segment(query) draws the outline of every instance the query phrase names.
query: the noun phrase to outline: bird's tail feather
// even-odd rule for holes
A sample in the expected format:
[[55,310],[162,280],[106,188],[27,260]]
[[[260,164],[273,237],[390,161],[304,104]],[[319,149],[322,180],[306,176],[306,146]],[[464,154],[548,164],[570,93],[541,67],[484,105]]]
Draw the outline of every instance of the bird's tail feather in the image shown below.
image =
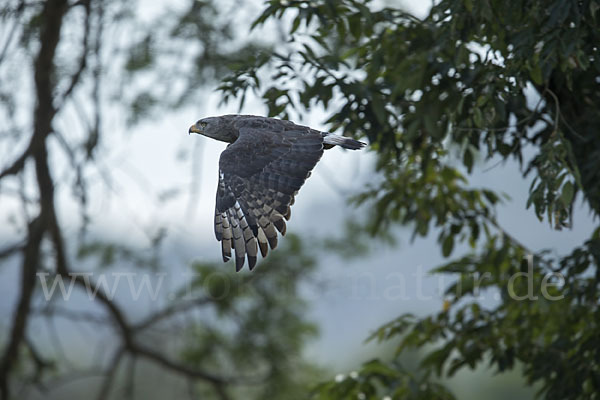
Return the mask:
[[323,140],[324,144],[333,146],[337,145],[347,149],[356,150],[360,149],[366,146],[366,143],[365,143],[346,137],[329,133],[323,133]]

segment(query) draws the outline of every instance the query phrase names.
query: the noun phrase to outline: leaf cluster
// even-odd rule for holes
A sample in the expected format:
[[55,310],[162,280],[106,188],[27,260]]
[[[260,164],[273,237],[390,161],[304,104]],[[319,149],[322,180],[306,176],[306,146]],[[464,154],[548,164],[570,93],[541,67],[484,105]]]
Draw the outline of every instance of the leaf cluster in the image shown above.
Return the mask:
[[[400,340],[399,350],[436,346],[421,363],[424,373],[446,376],[487,363],[500,372],[522,365],[528,383],[541,383],[540,394],[549,399],[587,398],[600,391],[598,339],[598,231],[570,254],[560,257],[544,251],[533,253],[501,228],[494,211],[502,196],[489,189],[469,187],[468,175],[479,166],[478,160],[516,160],[522,167],[523,176],[533,175],[526,208],[532,206],[536,216],[558,230],[571,225],[574,201],[581,197],[595,218],[600,211],[600,100],[599,1],[528,0],[510,6],[499,0],[442,0],[421,20],[393,7],[376,8],[369,1],[271,1],[255,23],[256,27],[269,20],[292,16],[288,37],[290,46],[228,77],[232,81],[244,75],[256,77],[251,81],[237,80],[237,85],[220,87],[228,100],[250,89],[262,95],[271,115],[285,117],[320,105],[331,114],[326,122],[332,131],[358,138],[367,138],[377,157],[376,169],[381,175],[355,201],[372,209],[371,223],[363,228],[375,235],[385,234],[393,224],[411,225],[414,236],[425,235],[435,228],[443,256],[450,257],[457,243],[468,242],[471,252],[435,270],[453,276],[456,282],[447,289],[445,309],[424,319],[406,315],[379,329],[375,336],[382,340]],[[325,398],[375,398],[381,394],[405,399],[392,391],[406,375],[397,367],[390,367],[397,375],[375,374],[367,368],[354,377],[320,385],[316,394]],[[482,304],[481,292],[497,296],[493,306]],[[270,72],[269,80],[258,79]]]

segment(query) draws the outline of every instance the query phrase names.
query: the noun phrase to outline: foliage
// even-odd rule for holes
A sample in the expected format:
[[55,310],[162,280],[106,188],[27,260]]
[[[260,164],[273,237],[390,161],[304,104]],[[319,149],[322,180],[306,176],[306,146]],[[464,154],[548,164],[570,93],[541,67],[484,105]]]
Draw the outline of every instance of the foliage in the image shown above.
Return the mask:
[[414,377],[409,372],[405,371],[399,363],[388,365],[378,360],[372,360],[361,366],[360,372],[354,371],[345,376],[339,375],[334,381],[323,383],[317,386],[313,394],[313,398],[318,400],[358,398],[367,399],[395,398],[411,400],[449,400],[455,398],[440,384],[431,382],[425,378]]
[[[575,199],[582,199],[596,218],[600,212],[600,50],[600,3],[596,1],[530,0],[509,6],[503,1],[441,0],[422,21],[394,7],[379,8],[357,0],[283,1],[271,0],[254,26],[291,14],[289,45],[225,78],[221,89],[226,100],[252,91],[262,96],[271,114],[286,117],[318,105],[330,111],[329,127],[351,137],[366,137],[377,156],[377,169],[384,177],[355,199],[370,206],[374,215],[368,231],[379,236],[395,223],[412,226],[415,236],[428,234],[435,227],[443,255],[450,257],[457,242],[468,242],[472,252],[437,269],[438,273],[451,274],[457,282],[447,290],[448,307],[437,315],[419,319],[405,315],[378,331],[377,338],[400,340],[398,351],[412,347],[430,349],[421,369],[446,377],[462,369],[488,363],[501,372],[522,362],[527,381],[541,384],[540,394],[548,399],[587,398],[600,391],[598,306],[600,237],[597,229],[587,242],[565,257],[551,257],[544,251],[534,254],[501,228],[493,210],[502,197],[490,190],[470,188],[468,178],[477,158],[504,160],[512,157],[523,166],[523,175],[534,174],[528,201],[540,221],[544,219],[557,230],[570,226]],[[371,396],[370,386],[357,383],[370,380],[368,371],[363,371],[355,383],[322,385],[320,393],[327,398],[347,398],[346,386],[365,396]],[[499,295],[498,304],[485,308],[477,299],[478,290],[487,290]],[[527,273],[534,287],[531,297],[521,297],[529,287],[520,272]],[[529,160],[524,149],[534,149],[535,155]],[[381,383],[389,394],[390,380]],[[269,80],[256,78],[269,73]]]
[[133,41],[125,51],[123,86],[127,88],[127,107],[130,111],[130,123],[138,122],[142,118],[157,115],[156,111],[167,107],[178,108],[195,101],[203,99],[202,87],[221,78],[234,67],[239,66],[240,60],[245,60],[264,50],[263,45],[251,43],[241,38],[232,22],[244,10],[235,4],[222,2],[218,4],[210,1],[188,1],[185,7],[160,14],[147,23],[136,33]]
[[[198,263],[194,264],[195,279],[189,284],[195,297],[210,299],[214,317],[190,328],[182,355],[191,365],[206,366],[222,371],[231,371],[231,375],[239,378],[248,377],[260,383],[243,387],[238,393],[240,398],[283,398],[287,399],[302,398],[308,382],[314,381],[317,370],[307,364],[302,355],[303,345],[316,334],[316,327],[305,319],[306,304],[299,296],[299,288],[310,277],[315,265],[315,257],[297,236],[289,234],[279,250],[269,255],[256,270],[249,274],[239,274],[229,265],[224,266],[220,263]],[[184,289],[183,296],[189,295],[188,290]]]

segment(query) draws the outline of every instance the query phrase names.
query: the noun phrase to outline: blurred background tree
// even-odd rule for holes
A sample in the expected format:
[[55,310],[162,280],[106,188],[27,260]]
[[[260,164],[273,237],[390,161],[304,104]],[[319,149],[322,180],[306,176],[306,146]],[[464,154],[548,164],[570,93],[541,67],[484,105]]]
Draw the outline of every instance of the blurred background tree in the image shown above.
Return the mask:
[[[533,253],[503,229],[494,209],[503,197],[491,190],[470,188],[468,179],[477,158],[514,158],[521,164],[523,176],[534,174],[526,207],[532,206],[537,217],[559,230],[571,225],[573,205],[577,197],[589,207],[590,218],[596,219],[600,210],[600,51],[599,1],[524,1],[509,5],[501,1],[444,0],[437,2],[423,20],[395,8],[368,1],[270,1],[254,26],[273,19],[291,18],[287,47],[273,52],[260,63],[242,69],[225,79],[221,89],[226,99],[242,96],[248,91],[260,92],[272,116],[285,116],[319,105],[330,111],[329,128],[357,138],[366,137],[377,154],[377,171],[384,177],[355,199],[358,204],[368,204],[372,214],[364,229],[375,235],[383,235],[395,224],[410,225],[414,236],[425,236],[434,227],[439,233],[438,240],[444,256],[450,257],[456,244],[467,242],[472,252],[437,268],[437,274],[450,274],[456,282],[447,288],[444,310],[421,319],[408,314],[378,329],[373,338],[397,343],[397,354],[409,348],[425,348],[426,354],[417,378],[405,373],[397,364],[367,363],[359,373],[318,387],[315,398],[451,398],[444,388],[427,383],[428,376],[449,377],[461,370],[487,363],[500,372],[521,366],[528,382],[539,386],[539,394],[548,399],[591,398],[600,393],[600,337],[598,297],[599,282],[600,229],[565,257],[553,256],[549,250]],[[495,305],[481,305],[476,296],[483,289],[499,295]],[[522,271],[529,272],[533,291],[528,293],[527,279],[513,279]],[[270,79],[256,80],[262,71],[271,71]],[[535,155],[529,160],[523,149],[534,149]]]
[[[496,372],[517,371],[546,398],[592,398],[599,390],[598,266],[600,230],[566,256],[528,249],[503,228],[496,211],[503,201],[502,193],[468,184],[481,159],[519,162],[524,176],[534,176],[527,204],[539,219],[568,235],[576,199],[586,204],[594,221],[600,209],[599,172],[600,76],[598,1],[525,1],[513,8],[500,1],[441,0],[421,20],[396,6],[350,0],[268,1],[253,27],[264,41],[249,38],[242,23],[257,16],[236,2],[191,1],[152,9],[121,0],[43,1],[9,0],[0,7],[0,121],[0,201],[10,232],[0,251],[3,266],[18,262],[17,297],[10,319],[3,324],[0,378],[1,398],[77,397],[118,398],[152,398],[167,386],[174,397],[209,398],[299,398],[311,393],[316,398],[452,398],[447,378],[466,369],[490,365]],[[302,284],[312,284],[320,247],[292,235],[254,273],[237,275],[205,259],[187,267],[195,273],[177,286],[161,307],[140,310],[118,301],[99,278],[112,272],[132,271],[156,277],[174,267],[165,263],[163,245],[168,235],[155,210],[144,247],[125,245],[118,236],[89,235],[90,227],[104,218],[91,212],[101,197],[119,197],[114,158],[108,157],[117,135],[158,118],[166,111],[208,102],[204,88],[221,79],[221,101],[239,100],[240,111],[251,97],[261,97],[272,116],[299,118],[318,106],[329,112],[328,129],[368,140],[376,161],[376,175],[353,203],[369,216],[348,224],[345,240],[325,240],[326,249],[346,254],[366,249],[395,233],[394,226],[409,226],[415,238],[437,234],[442,255],[455,258],[436,270],[452,279],[442,311],[428,316],[403,315],[376,330],[372,337],[398,352],[369,361],[359,370],[320,384],[323,374],[304,354],[306,342],[316,334],[301,293]],[[97,362],[85,369],[61,354],[60,338],[68,332],[51,330],[58,317],[110,330]],[[45,274],[47,287],[71,277],[76,297],[63,303],[58,290],[48,299],[37,273]],[[99,310],[76,309],[91,287]],[[81,380],[79,391],[63,393],[59,387]],[[418,367],[411,364],[411,348],[423,355]],[[158,196],[165,202],[179,193],[174,187]],[[480,291],[497,296],[493,303],[479,301]],[[197,186],[191,183],[189,209],[193,209]],[[470,248],[467,255],[455,256],[460,245]],[[530,273],[530,279],[510,279],[520,272]],[[167,372],[150,379],[152,367]],[[193,172],[198,158],[186,154]]]
[[[117,168],[110,164],[111,129],[123,130],[157,113],[200,98],[203,86],[221,77],[229,64],[253,51],[254,46],[235,38],[230,19],[236,14],[235,4],[189,1],[174,9],[156,9],[147,16],[134,2],[114,0],[69,0],[27,1],[4,1],[1,7],[0,73],[1,154],[0,192],[3,215],[10,222],[8,239],[0,250],[3,266],[20,263],[17,297],[10,319],[4,322],[0,358],[0,398],[111,398],[159,398],[163,386],[186,389],[172,397],[231,398],[298,398],[318,370],[302,357],[305,342],[316,334],[316,327],[306,318],[306,305],[297,292],[312,274],[316,256],[293,234],[262,266],[263,271],[249,275],[230,273],[211,261],[197,261],[188,267],[189,280],[178,284],[163,305],[138,312],[118,299],[105,278],[129,275],[159,278],[149,285],[162,283],[160,272],[174,268],[166,264],[161,246],[167,233],[161,225],[148,227],[146,246],[130,246],[116,234],[103,238],[89,232],[97,197],[120,195],[114,179]],[[65,319],[91,326],[97,333],[109,327],[108,339],[89,369],[72,360],[78,352],[64,324],[58,330],[54,324]],[[166,373],[160,381],[136,385],[140,372],[159,367]],[[85,385],[76,391],[61,392],[62,387],[78,379]],[[86,294],[101,310],[81,308]],[[175,347],[169,344],[174,331],[178,335]],[[89,344],[97,339],[88,331]],[[40,321],[50,321],[40,330]],[[172,385],[177,378],[185,384]]]

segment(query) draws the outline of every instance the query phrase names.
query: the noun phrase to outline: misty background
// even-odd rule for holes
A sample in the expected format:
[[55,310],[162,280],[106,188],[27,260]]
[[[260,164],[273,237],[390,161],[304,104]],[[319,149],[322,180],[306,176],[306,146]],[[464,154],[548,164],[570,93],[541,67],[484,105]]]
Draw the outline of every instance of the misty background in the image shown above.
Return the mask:
[[[116,267],[105,274],[108,287],[115,288],[115,297],[135,322],[168,303],[177,287],[191,278],[190,261],[220,262],[220,247],[213,234],[213,222],[218,160],[226,144],[196,135],[188,135],[188,127],[200,118],[238,112],[237,103],[221,104],[217,81],[199,90],[203,94],[175,110],[168,109],[143,118],[139,123],[128,126],[125,113],[117,108],[104,110],[104,136],[95,160],[111,177],[102,176],[101,168],[89,176],[90,188],[87,210],[90,221],[86,235],[93,238],[112,238],[141,251],[150,251],[152,241],[161,237],[158,253],[166,270],[146,271]],[[318,335],[304,348],[305,356],[324,368],[330,376],[351,371],[364,361],[387,352],[386,347],[364,342],[373,329],[405,311],[421,315],[442,309],[444,302],[443,290],[450,284],[439,276],[430,276],[427,271],[445,261],[436,240],[438,232],[432,229],[427,238],[411,240],[410,228],[394,228],[395,243],[369,240],[366,253],[355,255],[319,249],[317,270],[312,283],[303,285],[301,295],[308,301],[307,318],[318,325]],[[287,231],[317,242],[327,238],[343,238],[345,221],[364,218],[364,210],[348,204],[348,198],[361,192],[368,183],[380,179],[373,171],[375,159],[370,150],[351,152],[336,148],[326,151],[297,197]],[[469,176],[473,187],[487,187],[506,194],[507,198],[498,208],[498,219],[504,228],[532,250],[548,248],[562,255],[590,236],[594,226],[587,209],[581,206],[575,210],[572,228],[565,234],[540,221],[524,207],[531,180],[523,179],[517,162],[502,162],[498,159],[475,161],[482,166]],[[57,318],[51,322],[39,317],[31,322],[35,339],[48,342],[48,347],[61,346],[73,365],[82,366],[106,362],[106,354],[113,344],[113,331],[98,324],[83,325],[65,318]],[[533,390],[524,388],[518,373],[507,374],[503,381],[490,381],[491,371],[480,369],[468,374],[462,372],[452,379],[451,386],[458,398],[477,399],[485,392],[486,398],[531,398]],[[8,321],[16,306],[19,265],[14,257],[4,260],[0,269],[0,321]],[[82,220],[69,186],[57,186],[56,203],[67,243],[77,237]],[[7,184],[0,189],[0,243],[11,243],[20,203]],[[101,315],[101,307],[81,291],[74,290],[62,306],[77,312]],[[236,30],[243,36],[262,7],[261,1],[244,2],[243,11],[235,14]],[[179,2],[140,2],[137,7],[141,20],[150,21],[165,10],[179,8]],[[318,107],[294,121],[324,131],[326,113]],[[240,113],[266,115],[266,109],[258,99],[249,97]],[[85,388],[85,383],[75,382],[53,391],[53,398],[63,398]],[[138,289],[147,275],[151,286],[141,290],[139,298],[133,293],[124,274],[115,286],[119,273],[133,273],[133,285]],[[58,175],[72,173],[66,159],[57,156],[49,161]],[[402,6],[418,15],[424,15],[428,7],[423,1],[402,1]],[[18,153],[18,146],[0,149],[0,160],[4,165]],[[251,35],[277,36],[277,26],[268,25]],[[68,133],[74,121],[67,114],[56,121]],[[151,390],[156,399],[173,392],[167,386]],[[93,262],[72,263],[78,270],[94,270]],[[494,292],[481,292],[485,304],[495,304]],[[164,346],[178,346],[182,340],[174,334]],[[159,371],[149,367],[147,380],[161,376]],[[235,268],[230,262],[222,265],[223,270]],[[466,252],[465,246],[458,248],[458,254]],[[233,2],[224,2],[222,7],[231,7]],[[158,287],[157,298],[150,292]],[[96,277],[103,271],[93,271]]]

